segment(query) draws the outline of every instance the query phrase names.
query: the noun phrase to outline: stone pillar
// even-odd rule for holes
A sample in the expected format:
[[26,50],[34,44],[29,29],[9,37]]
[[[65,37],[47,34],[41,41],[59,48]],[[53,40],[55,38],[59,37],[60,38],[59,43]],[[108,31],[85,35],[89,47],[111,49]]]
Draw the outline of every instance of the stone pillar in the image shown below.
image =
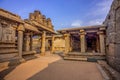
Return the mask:
[[99,54],[100,50],[100,46],[99,37],[97,34],[97,36],[96,40],[97,38],[96,43],[97,51]]
[[67,54],[70,50],[70,37],[69,39],[70,35],[71,34],[64,34],[65,42],[65,54]]
[[20,24],[18,28],[18,49],[19,57],[22,58],[23,48],[23,31],[25,30],[22,24]]
[[52,39],[52,46],[51,53],[54,53],[54,42],[55,36],[53,34]]
[[30,51],[30,35],[31,34],[27,33],[25,35],[25,51]]
[[45,55],[45,46],[46,36],[46,32],[44,31],[43,31],[42,36],[41,40],[42,38],[41,45],[42,43],[41,48],[41,55]]
[[99,37],[100,41],[99,39],[100,43],[100,52],[103,54],[105,54],[105,39],[104,41],[105,36],[103,31],[99,31]]
[[86,43],[85,36],[86,34],[84,30],[80,30],[80,41],[81,49],[81,53],[85,53],[86,51]]
[[33,38],[33,33],[31,33],[30,36],[30,51],[32,51],[33,47],[33,41],[32,36]]

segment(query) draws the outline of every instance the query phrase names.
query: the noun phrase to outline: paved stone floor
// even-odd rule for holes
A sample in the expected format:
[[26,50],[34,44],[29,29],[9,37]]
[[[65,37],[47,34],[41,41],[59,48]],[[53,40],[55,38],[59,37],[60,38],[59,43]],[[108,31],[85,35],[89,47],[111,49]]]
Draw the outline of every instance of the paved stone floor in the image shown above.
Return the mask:
[[[96,63],[85,62],[75,61],[65,61],[61,59],[58,55],[48,55],[46,56],[40,56],[39,58],[28,61],[16,67],[14,67],[10,69],[11,68],[2,71],[2,73],[0,73],[0,76],[3,76],[4,74],[4,79],[5,80],[103,80],[101,75],[96,65]],[[6,72],[6,71],[10,73],[7,73],[7,75]]]

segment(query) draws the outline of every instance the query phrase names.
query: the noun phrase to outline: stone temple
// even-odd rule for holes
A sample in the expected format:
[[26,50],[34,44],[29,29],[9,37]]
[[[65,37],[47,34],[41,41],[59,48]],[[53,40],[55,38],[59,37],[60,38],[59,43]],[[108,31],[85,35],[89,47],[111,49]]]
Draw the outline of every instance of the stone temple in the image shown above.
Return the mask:
[[86,26],[74,28],[68,28],[60,30],[59,30],[55,33],[54,27],[50,18],[45,18],[47,17],[40,12],[41,11],[36,10],[28,15],[29,17],[30,18],[24,20],[20,18],[20,16],[10,12],[3,9],[0,9],[0,67],[4,67],[4,65],[1,65],[5,63],[5,62],[16,61],[21,63],[25,61],[25,59],[24,58],[30,55],[34,56],[37,54],[44,56],[46,51],[50,51],[51,54],[60,53],[58,52],[63,53],[62,55],[64,59],[69,60],[87,60],[85,61],[93,60],[97,60],[97,61],[101,60],[105,60],[109,66],[110,66],[115,70],[120,73],[120,0],[114,0],[111,6],[111,8],[104,22],[100,25]]

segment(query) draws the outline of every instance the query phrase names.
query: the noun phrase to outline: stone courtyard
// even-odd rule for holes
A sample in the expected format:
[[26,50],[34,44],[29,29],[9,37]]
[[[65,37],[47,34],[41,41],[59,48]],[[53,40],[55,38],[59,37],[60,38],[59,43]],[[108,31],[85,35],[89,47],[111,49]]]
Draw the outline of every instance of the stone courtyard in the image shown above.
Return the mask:
[[42,13],[38,10],[35,10],[31,12],[27,15],[27,18],[23,19],[22,20],[21,15],[14,14],[14,13],[1,8],[0,9],[0,80],[120,80],[120,25],[120,0],[113,0],[112,4],[108,13],[104,21],[99,25],[91,25],[68,28],[67,28],[56,30],[55,31],[54,26],[52,22],[52,19],[47,16],[47,17]]
[[4,80],[66,80],[64,79],[69,80],[103,80],[103,78],[98,68],[96,63],[88,62],[71,61],[67,61],[63,60],[62,59],[60,56],[53,54],[49,54],[45,56],[38,56],[38,58],[31,60],[21,64],[21,65],[11,67],[11,68],[6,67],[6,68],[1,71],[3,72],[0,72],[0,78],[2,79],[4,75]]

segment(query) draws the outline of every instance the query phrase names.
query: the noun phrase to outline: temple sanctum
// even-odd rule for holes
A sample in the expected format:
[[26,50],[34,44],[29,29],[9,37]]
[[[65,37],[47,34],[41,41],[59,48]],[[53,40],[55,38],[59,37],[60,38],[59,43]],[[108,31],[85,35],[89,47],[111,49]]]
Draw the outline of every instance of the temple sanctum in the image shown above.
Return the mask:
[[[82,56],[82,59],[87,60],[90,58],[94,58],[98,60],[106,60],[108,64],[114,68],[116,70],[120,72],[120,23],[120,1],[118,0],[114,0],[112,4],[111,8],[103,24],[99,25],[88,26],[68,28],[60,30],[57,30],[55,33],[54,27],[50,18],[45,18],[47,17],[40,12],[41,11],[36,10],[33,12],[29,14],[29,18],[24,20],[18,15],[12,13],[3,9],[0,9],[0,63],[1,63],[13,60],[22,62],[25,61],[24,57],[26,56],[33,55],[31,56],[39,55],[39,54],[43,56],[46,55],[45,51],[50,51],[51,55],[58,52],[63,53],[64,58],[67,59],[77,59],[78,56]],[[73,53],[76,52],[77,54]]]

